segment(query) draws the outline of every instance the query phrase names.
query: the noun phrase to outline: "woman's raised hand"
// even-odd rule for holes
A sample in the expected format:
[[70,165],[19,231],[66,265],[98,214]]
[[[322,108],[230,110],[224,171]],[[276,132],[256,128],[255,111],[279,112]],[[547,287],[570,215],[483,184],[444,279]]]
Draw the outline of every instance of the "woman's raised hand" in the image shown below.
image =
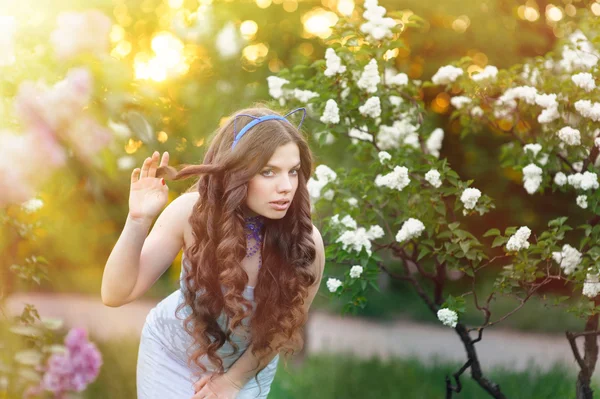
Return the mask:
[[151,157],[146,158],[141,168],[134,169],[131,176],[131,181],[129,201],[129,216],[133,219],[151,221],[158,215],[168,202],[168,188],[165,183],[164,179],[155,177],[158,166],[168,166],[169,156],[168,152],[164,152],[159,165],[159,152],[155,151]]

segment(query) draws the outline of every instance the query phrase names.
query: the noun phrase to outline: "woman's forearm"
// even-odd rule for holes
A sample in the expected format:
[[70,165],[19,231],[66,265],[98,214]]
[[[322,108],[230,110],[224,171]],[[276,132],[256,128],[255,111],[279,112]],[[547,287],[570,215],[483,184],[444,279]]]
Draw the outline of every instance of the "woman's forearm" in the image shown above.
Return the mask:
[[104,271],[102,280],[101,293],[103,304],[110,306],[120,306],[133,290],[135,286],[138,276],[141,251],[145,240],[153,220],[141,219],[135,219],[128,215],[124,228],[107,261]]
[[278,353],[278,351],[271,351],[260,363],[256,356],[252,352],[252,344],[246,350],[226,372],[227,376],[239,387],[243,387],[249,381],[259,372],[267,366]]

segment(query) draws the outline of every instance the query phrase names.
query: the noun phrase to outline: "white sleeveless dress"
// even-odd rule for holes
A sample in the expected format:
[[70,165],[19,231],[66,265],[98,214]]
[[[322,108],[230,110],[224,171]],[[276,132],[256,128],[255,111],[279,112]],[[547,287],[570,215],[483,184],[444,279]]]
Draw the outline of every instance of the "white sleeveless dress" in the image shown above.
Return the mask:
[[[192,371],[187,364],[188,357],[187,350],[193,343],[193,339],[183,328],[184,315],[189,314],[189,307],[184,309],[176,315],[176,309],[184,300],[183,291],[183,275],[185,268],[185,257],[182,257],[182,272],[180,276],[180,289],[174,292],[154,307],[148,315],[142,331],[137,363],[137,374],[136,379],[138,399],[191,399],[194,394],[193,384],[195,380]],[[279,359],[279,353],[257,376],[259,385],[253,377],[241,390],[235,399],[256,399],[267,398],[270,388],[275,376]],[[238,346],[238,352],[232,356],[233,348],[228,341],[216,352],[223,360],[223,365],[226,371],[243,354],[250,344],[249,339],[246,335],[232,333],[231,338]],[[254,299],[254,287],[247,286],[242,294],[256,306]],[[226,318],[223,312],[217,320],[222,329],[226,332]],[[209,371],[215,370],[212,364],[205,355],[203,363]],[[248,326],[250,318],[243,319],[243,325]]]

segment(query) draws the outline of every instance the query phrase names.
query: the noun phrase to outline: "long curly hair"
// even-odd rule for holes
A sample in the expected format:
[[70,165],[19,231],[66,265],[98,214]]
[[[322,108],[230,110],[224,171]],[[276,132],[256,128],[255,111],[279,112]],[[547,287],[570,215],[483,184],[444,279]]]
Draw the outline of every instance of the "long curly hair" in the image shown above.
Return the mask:
[[[247,132],[232,150],[234,135],[234,114],[214,133],[202,164],[188,165],[177,171],[171,167],[161,168],[157,173],[176,180],[200,175],[199,179],[188,191],[198,190],[199,196],[189,220],[193,231],[194,244],[184,250],[189,264],[184,273],[184,301],[176,311],[189,307],[192,313],[184,319],[184,328],[195,340],[189,352],[188,366],[195,365],[204,372],[208,369],[199,361],[205,354],[218,372],[224,372],[223,361],[215,352],[229,341],[237,354],[238,348],[231,339],[232,330],[244,327],[241,321],[252,314],[253,306],[242,294],[248,282],[248,276],[241,264],[247,252],[243,212],[246,202],[249,180],[259,173],[279,146],[292,142],[296,143],[299,149],[301,163],[297,190],[285,216],[278,220],[265,218],[261,266],[254,291],[255,309],[249,325],[252,352],[261,362],[272,350],[285,354],[285,361],[304,346],[301,331],[308,317],[303,306],[310,287],[318,277],[310,270],[316,255],[308,191],[306,184],[312,172],[312,155],[307,142],[299,130],[290,123],[280,120],[271,120],[257,124]],[[235,112],[257,117],[279,113],[261,105]],[[236,122],[237,132],[253,119],[241,115]],[[227,331],[223,331],[216,320],[223,311],[227,317]]]

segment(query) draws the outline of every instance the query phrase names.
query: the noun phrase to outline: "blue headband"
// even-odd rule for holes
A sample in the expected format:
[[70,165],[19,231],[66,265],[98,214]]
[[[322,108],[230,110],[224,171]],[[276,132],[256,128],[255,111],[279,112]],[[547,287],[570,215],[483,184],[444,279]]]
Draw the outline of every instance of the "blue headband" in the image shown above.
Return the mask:
[[[246,114],[237,114],[234,118],[234,140],[232,144],[232,150],[247,131],[256,125],[264,121],[271,120],[283,120],[290,123],[286,118],[287,116],[292,114],[302,109],[303,113],[302,120],[296,129],[300,129],[306,115],[306,108],[300,107],[288,113],[284,116],[274,115],[268,115],[260,117],[256,117],[252,115]],[[237,133],[236,124],[237,118],[241,116],[245,116],[255,119],[243,127],[239,133]]]

